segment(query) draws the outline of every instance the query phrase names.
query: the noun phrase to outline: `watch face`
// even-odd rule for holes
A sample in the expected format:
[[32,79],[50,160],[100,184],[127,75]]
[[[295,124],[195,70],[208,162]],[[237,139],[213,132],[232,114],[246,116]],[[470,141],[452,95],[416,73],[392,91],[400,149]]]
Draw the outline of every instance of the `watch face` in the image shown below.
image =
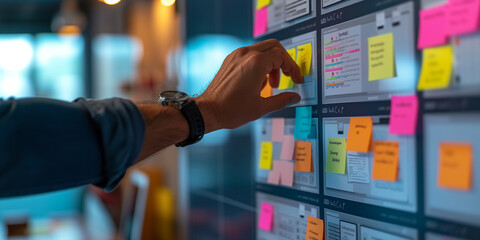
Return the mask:
[[186,101],[189,97],[186,93],[178,91],[165,91],[161,93],[160,94],[160,100],[164,101],[173,102],[179,102]]

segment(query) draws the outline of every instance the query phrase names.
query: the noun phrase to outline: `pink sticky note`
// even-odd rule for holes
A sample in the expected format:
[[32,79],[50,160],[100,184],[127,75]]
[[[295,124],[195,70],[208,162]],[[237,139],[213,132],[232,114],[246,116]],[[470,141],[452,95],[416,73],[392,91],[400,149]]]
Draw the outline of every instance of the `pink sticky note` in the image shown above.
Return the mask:
[[294,166],[293,162],[285,161],[279,161],[280,182],[281,185],[286,186],[292,187],[293,185],[294,170]]
[[264,8],[257,10],[256,9],[255,16],[254,33],[253,34],[255,37],[263,34],[267,31],[268,23],[268,7],[264,7]]
[[285,119],[283,118],[273,118],[272,121],[272,141],[277,142],[282,142],[284,139],[284,127]]
[[446,44],[448,40],[446,29],[448,5],[445,4],[440,6],[420,11],[420,21],[419,30],[418,49]]
[[283,141],[280,159],[283,160],[293,160],[294,158],[295,141],[293,135],[285,135]]
[[274,206],[271,204],[264,202],[262,202],[261,205],[260,214],[259,218],[258,227],[263,230],[269,232],[272,230],[273,224],[274,210]]
[[478,30],[480,22],[480,0],[450,0],[448,4],[448,19],[446,27],[447,34],[452,35],[464,34],[474,32]]
[[416,131],[417,118],[418,114],[418,99],[416,95],[411,95],[407,96],[393,96],[391,100],[391,108],[389,128],[389,134],[410,135],[414,135]]
[[280,174],[279,169],[280,169],[279,165],[279,161],[275,160],[274,159],[272,169],[269,173],[267,182],[270,184],[276,185],[280,184]]

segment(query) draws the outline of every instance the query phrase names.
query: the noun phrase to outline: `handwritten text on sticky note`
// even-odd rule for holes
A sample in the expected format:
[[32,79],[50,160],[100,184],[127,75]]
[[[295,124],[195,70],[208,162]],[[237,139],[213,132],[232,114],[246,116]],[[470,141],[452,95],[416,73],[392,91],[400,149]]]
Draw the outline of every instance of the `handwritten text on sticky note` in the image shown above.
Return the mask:
[[418,44],[418,49],[423,49],[423,48],[436,46],[446,44],[448,39],[446,28],[447,16],[448,18],[447,12],[448,8],[445,4],[437,7],[432,8],[420,11],[419,35]]
[[466,34],[474,32],[479,29],[480,21],[480,1],[476,0],[449,0],[448,7],[448,15],[446,27],[446,30],[449,35],[453,35]]
[[423,50],[423,54],[422,67],[419,81],[418,86],[418,90],[423,90],[440,89],[448,87],[449,85],[452,73],[453,57],[453,52],[451,46],[442,46],[444,47],[429,48]]
[[471,144],[467,143],[455,143],[444,142],[440,143],[439,158],[438,185],[441,187],[459,190],[467,191],[471,189],[472,181],[472,156],[473,158],[472,148]]
[[379,180],[394,182],[397,181],[398,176],[399,154],[399,143],[391,141],[375,141],[373,144],[373,162],[372,179]]
[[307,227],[306,240],[323,240],[324,238],[324,224],[322,219],[320,219],[310,216],[308,216],[307,221]]
[[372,136],[372,129],[373,125],[371,117],[350,117],[350,122],[347,140],[347,151],[364,152],[362,153],[370,152]]
[[410,95],[408,96],[392,96],[391,101],[391,107],[389,127],[389,134],[410,135],[414,135],[416,131],[418,112],[418,99],[416,95]]
[[306,76],[310,75],[312,60],[312,43],[306,43],[308,44],[304,44],[297,47],[297,53],[296,62],[299,66],[301,71],[302,76]]
[[396,76],[395,60],[394,47],[394,40],[393,33],[390,33],[381,35],[368,38],[368,49],[369,57],[368,55],[369,63],[369,81],[392,78]]
[[297,139],[308,139],[309,134],[310,136],[311,128],[312,110],[311,106],[307,106],[305,107],[297,107],[296,110],[294,136]]
[[345,174],[346,170],[346,142],[345,138],[329,138],[328,141],[327,154],[326,167],[325,171],[328,172],[341,174]]
[[272,232],[271,231],[273,227],[274,213],[274,206],[271,204],[264,202],[262,202],[261,205],[259,219],[258,223],[258,227],[263,230],[268,232]]
[[313,172],[312,151],[312,146],[311,142],[296,142],[295,145],[296,146],[295,151],[295,171],[308,172]]
[[269,170],[272,169],[273,153],[273,143],[271,142],[262,142],[261,145],[260,153],[259,166],[260,169],[265,169]]

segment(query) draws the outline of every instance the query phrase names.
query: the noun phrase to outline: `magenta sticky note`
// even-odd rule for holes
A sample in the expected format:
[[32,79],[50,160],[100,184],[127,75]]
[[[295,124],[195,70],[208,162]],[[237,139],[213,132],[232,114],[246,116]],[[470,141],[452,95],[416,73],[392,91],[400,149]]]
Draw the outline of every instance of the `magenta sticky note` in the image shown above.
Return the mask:
[[275,160],[273,162],[272,170],[270,171],[268,176],[267,183],[271,184],[276,185],[280,184],[280,175],[279,168],[280,170],[279,161]]
[[268,7],[264,7],[264,8],[257,10],[256,9],[255,16],[254,31],[253,35],[256,36],[262,35],[263,34],[267,31],[268,25]]
[[273,118],[272,121],[272,141],[277,142],[282,142],[284,139],[284,131],[285,119],[283,118]]
[[292,135],[284,135],[284,139],[283,140],[281,154],[280,159],[283,160],[294,160],[294,155],[295,143],[294,136]]
[[480,0],[450,0],[448,4],[448,18],[446,26],[446,30],[448,35],[455,35],[471,33],[476,31],[479,29],[480,21]]
[[271,231],[273,227],[274,209],[274,206],[271,204],[264,202],[262,202],[261,205],[260,214],[259,216],[258,227],[263,230],[268,232],[272,232]]
[[443,4],[443,5],[436,7],[420,11],[420,21],[419,30],[418,49],[423,49],[423,48],[436,46],[446,44],[448,40],[447,31],[446,33],[447,16],[448,18],[447,11],[448,11],[447,4]]
[[279,161],[280,182],[281,185],[286,186],[292,187],[293,186],[294,172],[294,163],[290,161]]
[[418,99],[416,95],[411,95],[407,96],[393,96],[391,99],[391,107],[389,129],[389,134],[408,135],[414,135],[416,131],[418,111]]

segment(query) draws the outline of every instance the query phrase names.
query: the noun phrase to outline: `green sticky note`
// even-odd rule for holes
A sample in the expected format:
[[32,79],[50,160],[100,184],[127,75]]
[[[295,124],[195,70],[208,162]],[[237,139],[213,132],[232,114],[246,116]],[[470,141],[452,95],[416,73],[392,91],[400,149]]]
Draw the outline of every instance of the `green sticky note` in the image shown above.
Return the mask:
[[392,32],[387,34],[371,37],[368,39],[369,69],[369,76],[368,80],[371,81],[392,78],[396,76],[395,60],[394,49],[394,38]]
[[345,174],[346,172],[346,139],[344,138],[329,138],[328,141],[327,157],[326,164],[326,172],[341,174]]

